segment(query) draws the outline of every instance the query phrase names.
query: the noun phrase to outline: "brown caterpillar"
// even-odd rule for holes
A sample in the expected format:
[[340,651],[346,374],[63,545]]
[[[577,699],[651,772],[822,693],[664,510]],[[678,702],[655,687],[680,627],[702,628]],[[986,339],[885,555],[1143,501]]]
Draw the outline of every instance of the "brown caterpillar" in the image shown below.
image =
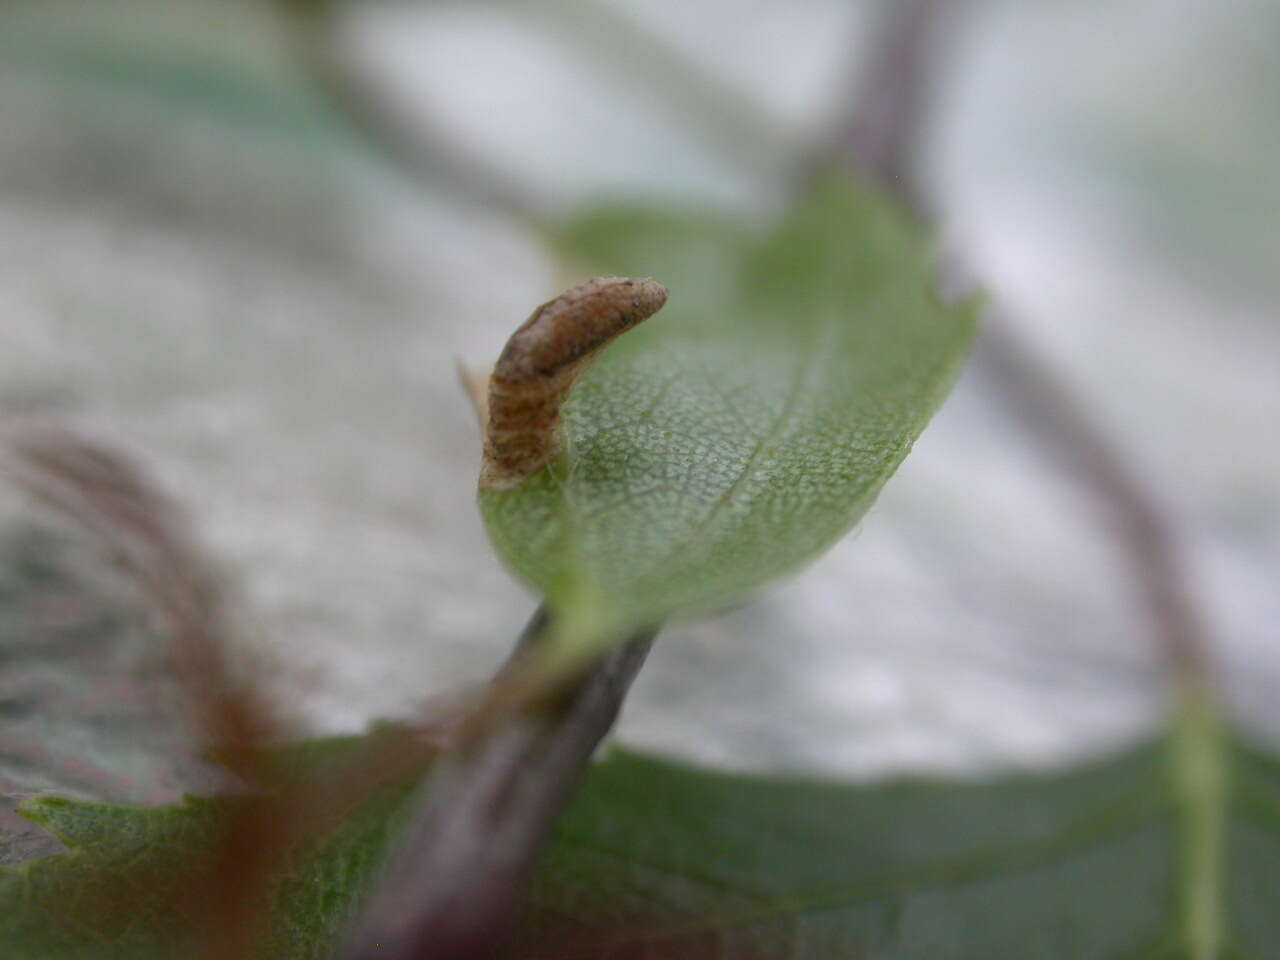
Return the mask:
[[578,376],[608,343],[657,312],[667,302],[667,289],[652,279],[598,277],[572,289],[542,305],[511,335],[489,379],[488,414],[480,479],[480,489],[503,489],[515,486],[550,463],[559,452],[560,409]]

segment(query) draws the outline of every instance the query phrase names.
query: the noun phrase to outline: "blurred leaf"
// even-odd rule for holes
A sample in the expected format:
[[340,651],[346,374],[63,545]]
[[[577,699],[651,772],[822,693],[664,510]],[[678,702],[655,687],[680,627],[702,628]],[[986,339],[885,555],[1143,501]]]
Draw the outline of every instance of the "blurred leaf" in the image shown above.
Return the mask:
[[[873,957],[883,960],[1133,960],[1280,957],[1280,762],[1238,746],[1224,747],[1202,715],[1173,739],[1173,766],[1168,743],[1159,741],[1120,758],[1055,775],[1022,775],[988,783],[961,784],[917,780],[869,788],[710,774],[618,752],[598,769],[562,824],[534,895],[522,957],[779,960]],[[1210,780],[1188,784],[1186,766],[1207,746]],[[1234,788],[1229,801],[1221,790],[1227,764]]]
[[[25,804],[22,813],[60,839],[71,852],[0,870],[0,940],[5,960],[167,960],[199,951],[202,931],[217,927],[218,890],[208,888],[209,872],[224,853],[228,829],[247,804],[264,802],[255,796],[211,799],[187,798],[181,805],[156,808],[128,807],[43,798]],[[327,957],[386,853],[409,792],[400,786],[382,791],[354,815],[282,864],[269,884],[271,903],[256,956],[277,960]],[[271,782],[283,785],[303,777],[317,781],[382,734],[367,737],[335,738],[283,747],[268,758]],[[277,814],[301,817],[303,810],[278,809]]]
[[161,6],[141,0],[119,0],[108,5],[85,0],[19,0],[0,6],[0,66],[48,77],[101,98],[118,95],[188,115],[315,148],[329,140],[338,141],[343,133],[296,65],[286,25],[263,4],[252,0],[173,0]]
[[611,272],[653,276],[668,285],[671,299],[662,313],[609,348],[576,388],[565,409],[566,453],[557,464],[514,489],[481,493],[481,507],[497,549],[516,572],[542,592],[559,620],[561,648],[575,653],[671,615],[719,608],[816,557],[857,522],[914,442],[960,370],[976,325],[971,307],[944,307],[933,297],[931,251],[925,236],[882,196],[849,180],[832,178],[814,190],[763,239],[744,226],[694,214],[605,211],[578,220],[562,235],[568,251]]
[[[983,783],[915,779],[868,786],[712,773],[616,749],[594,768],[552,839],[511,957],[788,960],[876,957],[885,960],[1140,960],[1280,957],[1280,761],[1222,738],[1210,713],[1193,709],[1174,734],[1111,760],[1056,774],[1010,776]],[[0,937],[7,960],[171,957],[193,928],[195,904],[172,899],[216,845],[218,819],[244,798],[145,810],[44,799],[29,805],[26,814],[57,834],[73,852],[0,872]],[[389,792],[288,867],[278,884],[265,959],[326,957],[385,851],[403,809],[403,789]],[[360,743],[354,738],[293,748],[293,765],[303,769]]]
[[[82,799],[144,803],[172,802],[185,789],[213,790],[223,779],[197,758],[194,736],[173,710],[176,683],[165,657],[168,647],[162,638],[146,628],[146,609],[136,597],[102,570],[106,560],[93,543],[59,528],[29,503],[21,502],[21,520],[0,509],[0,834],[20,798],[35,791],[56,791]],[[29,855],[30,838],[0,837],[0,864]]]

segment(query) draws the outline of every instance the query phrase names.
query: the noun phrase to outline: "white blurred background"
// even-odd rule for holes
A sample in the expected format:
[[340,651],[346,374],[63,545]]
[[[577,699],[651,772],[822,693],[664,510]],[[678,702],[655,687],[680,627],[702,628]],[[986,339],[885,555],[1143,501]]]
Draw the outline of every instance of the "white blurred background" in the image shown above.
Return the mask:
[[[473,502],[479,436],[453,372],[455,356],[484,365],[532,307],[557,291],[557,263],[524,221],[479,196],[492,186],[544,216],[617,194],[770,213],[847,101],[884,4],[843,0],[560,0],[351,4],[340,20],[345,61],[439,166],[415,177],[394,166],[311,86],[289,21],[249,0],[10,0],[0,11],[0,409],[8,416],[55,417],[131,452],[184,504],[233,585],[246,644],[267,652],[261,676],[306,731],[342,731],[415,710],[428,696],[488,677],[535,605],[490,551]],[[1073,385],[1177,520],[1233,708],[1257,732],[1280,735],[1280,590],[1280,320],[1280,58],[1280,5],[1262,0],[1116,0],[1106,3],[972,1],[965,7],[937,64],[939,92],[922,164],[944,216],[940,226]],[[1092,501],[1010,414],[1006,398],[973,368],[857,532],[802,575],[714,622],[669,627],[633,693],[619,736],[632,744],[738,768],[866,776],[899,769],[973,771],[1057,763],[1120,745],[1158,724],[1162,669],[1127,566]],[[132,780],[96,792],[128,794],[154,774],[156,742],[175,743],[147,643],[52,662],[30,626],[0,634],[11,645],[0,705],[20,735],[64,745],[63,773],[0,748],[0,785],[96,790],[68,757],[129,757]],[[48,519],[9,489],[0,490],[0,577]],[[67,564],[92,567],[93,551],[64,529]]]

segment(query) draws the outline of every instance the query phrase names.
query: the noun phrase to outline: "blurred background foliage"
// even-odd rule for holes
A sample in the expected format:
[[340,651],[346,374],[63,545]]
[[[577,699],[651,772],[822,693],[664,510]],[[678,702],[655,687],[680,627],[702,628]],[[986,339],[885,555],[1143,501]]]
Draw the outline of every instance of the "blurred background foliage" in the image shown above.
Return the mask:
[[[0,12],[0,408],[13,417],[60,417],[133,453],[186,506],[235,589],[245,647],[300,731],[351,731],[490,673],[533,605],[492,556],[473,503],[479,444],[473,417],[453,377],[454,358],[487,364],[511,328],[561,285],[562,272],[536,225],[604,195],[775,214],[804,164],[838,121],[882,7],[839,0],[784,0],[275,3],[241,0],[9,0]],[[1179,520],[1234,710],[1264,736],[1280,733],[1277,569],[1280,565],[1280,444],[1274,443],[1280,339],[1274,308],[1280,289],[1280,72],[1269,41],[1280,33],[1280,5],[1264,0],[1129,0],[1106,4],[975,2],[960,4],[948,49],[937,51],[938,96],[924,162],[947,242],[961,247],[1108,426]],[[670,628],[636,688],[620,732],[628,742],[736,768],[864,774],[1054,764],[1125,741],[1154,723],[1161,669],[1126,571],[1093,508],[973,368],[859,531],[795,581],[713,622]],[[0,713],[25,725],[0,748],[0,790],[156,801],[200,781],[185,754],[144,612],[92,544],[5,486],[0,489],[0,594],[10,598],[0,624]],[[411,143],[413,165],[384,149],[390,128]],[[102,762],[99,776],[71,762],[89,753]]]

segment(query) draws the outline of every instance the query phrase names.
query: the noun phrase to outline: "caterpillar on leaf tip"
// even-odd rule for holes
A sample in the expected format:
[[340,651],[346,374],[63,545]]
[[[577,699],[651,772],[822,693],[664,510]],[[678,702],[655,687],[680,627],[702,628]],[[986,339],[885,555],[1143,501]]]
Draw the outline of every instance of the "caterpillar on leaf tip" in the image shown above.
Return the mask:
[[550,464],[559,451],[560,410],[578,376],[610,342],[660,310],[667,300],[667,289],[653,280],[606,276],[592,279],[539,306],[508,340],[489,379],[488,412],[479,485],[482,490],[512,488]]

